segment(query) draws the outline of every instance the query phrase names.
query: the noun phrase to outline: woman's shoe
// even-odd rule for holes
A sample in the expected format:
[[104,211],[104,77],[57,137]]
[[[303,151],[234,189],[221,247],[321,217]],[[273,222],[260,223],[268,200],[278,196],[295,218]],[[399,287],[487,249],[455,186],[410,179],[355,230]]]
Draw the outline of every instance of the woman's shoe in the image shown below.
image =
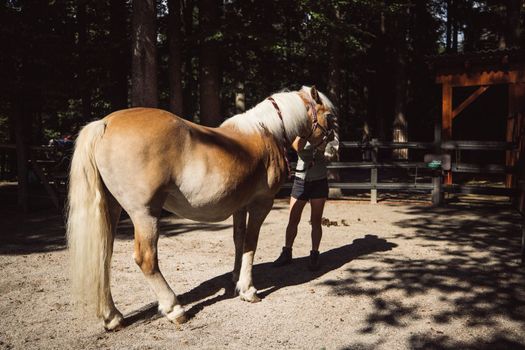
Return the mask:
[[291,263],[292,261],[292,248],[287,247],[283,247],[280,255],[272,264],[273,267],[280,267]]
[[319,259],[319,251],[310,250],[310,257],[309,264],[308,268],[312,271],[314,271],[318,270],[320,266]]

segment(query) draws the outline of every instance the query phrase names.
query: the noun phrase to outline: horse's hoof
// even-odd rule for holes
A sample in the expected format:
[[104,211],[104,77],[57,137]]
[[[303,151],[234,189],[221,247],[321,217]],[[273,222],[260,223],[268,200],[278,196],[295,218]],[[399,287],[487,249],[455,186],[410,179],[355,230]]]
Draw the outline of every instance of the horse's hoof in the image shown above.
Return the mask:
[[261,301],[261,297],[260,299],[255,293],[250,300],[246,300],[252,303],[257,303]]
[[251,287],[249,290],[243,293],[241,292],[239,292],[240,299],[251,303],[256,303],[261,301],[261,300],[257,295],[257,291],[255,288]]
[[184,323],[188,321],[188,317],[187,317],[183,308],[179,305],[175,305],[172,311],[170,312],[165,314],[168,319],[172,322],[174,322],[178,324],[180,324]]
[[180,316],[175,319],[175,321],[177,324],[181,324],[186,323],[189,319],[189,317],[185,314],[181,316]]
[[124,319],[122,315],[123,314],[117,313],[113,318],[108,320],[104,320],[104,321],[103,325],[106,331],[118,331],[124,328]]

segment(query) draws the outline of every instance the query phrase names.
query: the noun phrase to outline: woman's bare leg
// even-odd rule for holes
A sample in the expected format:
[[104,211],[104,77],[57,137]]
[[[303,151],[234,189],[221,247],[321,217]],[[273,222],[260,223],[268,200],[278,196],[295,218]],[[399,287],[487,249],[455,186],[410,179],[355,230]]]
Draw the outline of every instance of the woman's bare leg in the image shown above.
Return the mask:
[[292,247],[297,234],[298,225],[301,219],[302,212],[307,202],[306,201],[297,199],[293,197],[290,197],[290,208],[288,224],[286,230],[285,247],[290,248]]
[[318,252],[322,236],[322,218],[324,207],[326,200],[325,198],[320,198],[318,199],[310,199],[311,213],[311,223],[312,229],[311,233],[312,245],[312,250]]

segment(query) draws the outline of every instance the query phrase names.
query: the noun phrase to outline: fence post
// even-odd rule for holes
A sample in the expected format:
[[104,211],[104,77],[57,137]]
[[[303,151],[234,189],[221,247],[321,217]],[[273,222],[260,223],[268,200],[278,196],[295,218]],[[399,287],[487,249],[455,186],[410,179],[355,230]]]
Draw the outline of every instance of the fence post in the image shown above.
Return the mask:
[[521,264],[525,266],[525,215],[522,221],[522,232],[521,249]]
[[6,168],[7,158],[6,153],[7,155],[7,151],[2,149],[1,151],[0,149],[0,180],[4,180],[8,177],[6,175],[7,171]]
[[[442,170],[433,170],[432,185],[432,191],[431,195],[432,199],[432,203],[434,206],[438,206],[442,205],[443,201],[443,190],[442,186],[443,180],[443,174]],[[434,132],[434,150],[435,154],[442,154],[442,121],[439,117],[435,119]]]
[[434,206],[438,206],[442,204],[443,197],[442,194],[442,178],[441,171],[437,170],[435,170],[432,179],[432,203]]
[[372,145],[371,154],[371,159],[374,165],[371,169],[370,181],[371,181],[370,203],[373,204],[377,204],[377,190],[378,170],[377,166],[378,158],[378,148],[376,144],[376,142],[379,140],[375,138],[371,140]]
[[18,198],[17,202],[18,206],[26,215],[28,211],[28,154],[29,150],[24,137],[24,131],[22,123],[19,119],[24,116],[21,113],[18,118],[15,126],[16,144],[17,175],[18,187],[17,185]]
[[378,171],[377,167],[373,167],[371,170],[371,184],[370,203],[373,204],[377,204],[377,171]]

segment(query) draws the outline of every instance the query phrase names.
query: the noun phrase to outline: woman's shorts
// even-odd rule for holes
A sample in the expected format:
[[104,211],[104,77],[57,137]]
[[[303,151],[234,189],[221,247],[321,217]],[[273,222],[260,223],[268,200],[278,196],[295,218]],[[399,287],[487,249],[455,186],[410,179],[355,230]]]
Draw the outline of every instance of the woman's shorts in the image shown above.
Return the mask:
[[305,182],[304,180],[296,177],[294,180],[292,189],[291,196],[297,199],[307,201],[311,199],[316,199],[327,198],[329,191],[328,182],[326,178],[324,179],[317,180]]

